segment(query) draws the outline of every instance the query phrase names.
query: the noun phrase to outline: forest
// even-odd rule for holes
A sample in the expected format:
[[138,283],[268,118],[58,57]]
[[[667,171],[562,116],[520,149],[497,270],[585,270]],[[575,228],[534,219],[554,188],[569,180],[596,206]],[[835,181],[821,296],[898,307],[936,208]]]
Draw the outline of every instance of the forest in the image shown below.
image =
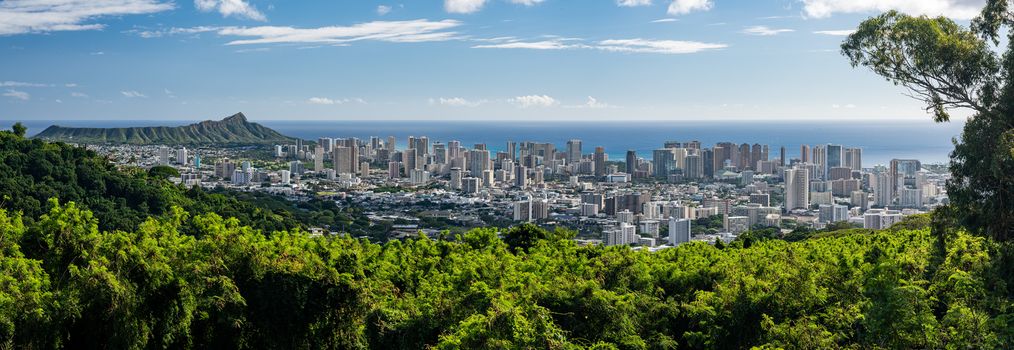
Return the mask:
[[548,230],[529,224],[506,228],[479,228],[441,240],[421,238],[379,244],[346,236],[312,238],[301,222],[351,220],[352,214],[325,207],[296,208],[236,193],[185,190],[142,171],[121,172],[91,152],[62,144],[26,139],[16,131],[0,132],[0,171],[6,196],[0,218],[0,344],[9,348],[318,348],[567,349],[864,348],[998,348],[1014,342],[1014,304],[1002,260],[1006,246],[987,237],[972,235],[942,215],[913,217],[883,232],[855,229],[784,238],[767,231],[744,235],[729,245],[692,243],[654,253],[623,247],[580,246],[570,239],[575,233],[562,229]]

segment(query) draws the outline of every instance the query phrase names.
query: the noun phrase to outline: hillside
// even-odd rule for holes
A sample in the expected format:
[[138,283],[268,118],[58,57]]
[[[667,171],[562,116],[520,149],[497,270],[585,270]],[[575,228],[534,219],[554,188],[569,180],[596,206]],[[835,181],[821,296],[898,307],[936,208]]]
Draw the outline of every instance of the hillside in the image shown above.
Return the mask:
[[928,217],[908,220],[886,231],[848,230],[804,238],[795,243],[754,233],[725,246],[692,243],[654,253],[622,247],[578,246],[566,230],[547,231],[531,224],[505,229],[482,228],[442,240],[424,238],[378,244],[342,236],[315,239],[289,222],[325,218],[349,220],[334,210],[315,211],[309,216],[279,206],[269,210],[224,196],[188,192],[143,174],[121,173],[89,150],[0,132],[0,191],[6,199],[0,207],[0,348],[140,348],[527,349],[745,349],[750,347],[800,349],[1003,348],[1014,341],[1014,311],[1008,279],[1002,272],[1009,256],[996,242],[955,228],[932,233]]
[[182,145],[205,144],[266,144],[290,142],[296,139],[281,134],[259,124],[249,122],[241,112],[219,121],[206,121],[178,127],[139,127],[117,128],[83,128],[65,127],[53,125],[34,137],[39,139],[87,144],[163,144]]
[[47,142],[39,139],[26,139],[12,132],[0,131],[0,209],[23,213],[27,220],[33,220],[51,209],[48,199],[57,197],[64,201],[73,201],[92,212],[101,230],[134,230],[150,216],[161,216],[172,212],[172,207],[180,207],[193,215],[211,212],[238,219],[240,223],[266,232],[299,228],[336,226],[345,227],[356,234],[367,234],[368,221],[357,212],[340,208],[332,201],[311,201],[294,204],[282,198],[266,194],[237,192],[222,189],[206,191],[198,187],[190,189],[174,185],[164,178],[152,175],[140,169],[128,168],[121,171],[93,151],[67,144]]

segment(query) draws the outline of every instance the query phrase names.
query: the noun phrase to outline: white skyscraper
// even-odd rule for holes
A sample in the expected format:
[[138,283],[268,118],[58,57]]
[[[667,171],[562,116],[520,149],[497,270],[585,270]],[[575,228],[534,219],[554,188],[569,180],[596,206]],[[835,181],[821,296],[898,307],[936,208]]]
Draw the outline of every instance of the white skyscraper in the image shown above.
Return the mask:
[[314,171],[319,172],[323,171],[324,163],[324,148],[321,144],[317,144],[314,150]]
[[691,219],[683,219],[672,217],[669,221],[669,241],[670,245],[675,246],[680,245],[678,244],[689,242],[691,237]]
[[170,164],[170,152],[168,147],[163,146],[159,148],[158,157],[158,164],[161,165],[166,166]]
[[808,208],[810,204],[809,195],[809,189],[810,175],[808,169],[794,168],[790,169],[786,169],[784,173],[785,192],[784,201],[784,209],[786,212],[800,208]]
[[176,160],[177,164],[182,165],[187,165],[188,163],[188,152],[186,148],[182,147],[176,151]]

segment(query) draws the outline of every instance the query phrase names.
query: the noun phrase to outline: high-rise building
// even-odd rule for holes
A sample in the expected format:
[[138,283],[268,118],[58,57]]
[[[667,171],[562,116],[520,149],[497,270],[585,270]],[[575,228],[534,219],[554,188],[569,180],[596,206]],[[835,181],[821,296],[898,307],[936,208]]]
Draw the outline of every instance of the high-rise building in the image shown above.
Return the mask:
[[751,148],[750,170],[757,170],[756,165],[758,161],[762,160],[766,160],[766,158],[762,159],[764,152],[764,147],[759,144],[754,144]]
[[680,244],[689,242],[691,238],[691,220],[672,217],[669,221],[669,242],[671,246],[676,246]]
[[833,167],[829,169],[827,180],[830,181],[838,180],[851,179],[852,177],[852,169],[848,167],[838,166],[840,167]]
[[898,198],[900,195],[900,189],[916,187],[916,175],[921,169],[921,162],[913,159],[893,159],[890,163],[890,178],[891,182],[892,198]]
[[801,208],[805,209],[809,207],[809,187],[810,177],[809,170],[804,168],[793,168],[784,170],[785,195],[784,198],[784,210],[787,212],[792,210]]
[[700,154],[701,154],[703,166],[703,177],[710,178],[714,177],[715,171],[715,153],[713,149],[706,148],[701,150]]
[[397,179],[401,177],[401,169],[402,163],[397,161],[389,161],[388,164],[388,177],[391,179]]
[[318,139],[318,146],[321,146],[324,150],[325,154],[333,151],[334,143],[334,138],[322,137]]
[[904,188],[900,190],[899,201],[901,207],[910,208],[921,208],[923,205],[922,197],[923,193],[921,189],[909,188]]
[[582,156],[582,140],[573,139],[568,141],[567,142],[567,149],[566,160],[567,164],[576,164],[581,160]]
[[468,161],[468,165],[471,176],[476,177],[481,177],[484,171],[488,170],[492,170],[492,166],[490,158],[490,152],[486,150],[475,149],[468,152],[469,156]]
[[516,159],[517,154],[517,142],[508,140],[506,144],[506,151],[508,159],[512,161]]
[[516,165],[514,170],[515,174],[514,176],[515,182],[515,186],[522,189],[528,187],[528,174],[527,176],[528,170],[526,166],[520,165]]
[[657,149],[653,151],[653,156],[652,160],[655,176],[656,177],[665,178],[677,170],[675,153],[673,148],[663,148],[661,149]]
[[812,149],[812,162],[816,167],[816,172],[811,174],[811,177],[815,179],[824,179],[826,175],[826,155],[827,157],[826,147],[823,145],[815,145]]
[[594,173],[596,177],[601,177],[606,175],[606,157],[605,152],[603,147],[596,147],[594,155]]
[[158,153],[158,165],[167,166],[170,164],[170,151],[168,147],[164,146],[163,146],[159,148]]
[[524,200],[522,201],[518,201],[513,203],[513,221],[528,222],[532,221],[532,200]]
[[855,171],[859,171],[862,170],[862,148],[846,148],[844,151],[845,153],[843,166],[847,167]]
[[176,151],[176,163],[180,165],[187,165],[188,163],[188,151],[186,147],[182,147]]
[[334,169],[337,174],[354,174],[353,163],[355,161],[353,158],[353,148],[341,146],[337,146],[334,148],[333,155]]
[[820,222],[828,223],[848,221],[849,217],[848,212],[848,207],[843,205],[831,204],[823,204],[819,206],[819,216],[818,218]]
[[633,175],[637,168],[637,158],[636,151],[632,150],[628,150],[626,154],[625,164],[626,168],[625,173]]
[[811,163],[812,161],[810,156],[811,154],[811,150],[809,145],[801,145],[800,152],[800,161],[803,163]]
[[699,155],[690,155],[686,157],[685,166],[683,173],[686,178],[691,179],[701,179],[704,175],[704,165],[703,158]]
[[314,171],[319,172],[323,171],[324,167],[324,148],[321,144],[317,144],[314,149]]
[[781,146],[780,149],[779,165],[783,167],[786,166],[786,150],[785,146]]
[[742,143],[738,148],[738,157],[736,165],[739,170],[753,169],[754,165],[752,159],[751,146],[746,143]]
[[860,211],[864,211],[869,209],[869,194],[866,192],[857,190],[852,192],[850,198],[850,203],[853,207],[857,207]]
[[401,152],[402,160],[405,167],[405,172],[407,173],[412,170],[418,169],[421,167],[418,161],[418,150],[414,148],[408,148]]
[[221,160],[215,164],[215,176],[222,179],[230,179],[236,169],[236,165],[230,159],[226,158]]
[[448,159],[448,154],[446,145],[442,143],[438,142],[433,144],[433,162],[436,164],[446,164]]
[[460,190],[462,185],[463,173],[462,168],[455,167],[450,169],[450,178],[449,185],[451,189]]
[[396,150],[396,140],[395,136],[388,136],[385,145],[387,149],[390,153],[394,153]]
[[894,192],[894,188],[893,186],[895,182],[890,173],[878,172],[870,179],[874,182],[871,186],[874,190],[874,204],[878,207],[885,208],[893,204]]
[[826,152],[825,161],[823,165],[824,170],[822,178],[826,179],[830,174],[830,169],[837,167],[841,167],[843,164],[843,147],[840,145],[834,145],[828,144],[824,149],[825,154]]

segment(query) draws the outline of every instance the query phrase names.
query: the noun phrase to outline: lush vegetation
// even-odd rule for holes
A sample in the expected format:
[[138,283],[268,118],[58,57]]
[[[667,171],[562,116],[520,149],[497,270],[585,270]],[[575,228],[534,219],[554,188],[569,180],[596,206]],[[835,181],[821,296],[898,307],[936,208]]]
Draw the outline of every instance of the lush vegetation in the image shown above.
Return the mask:
[[[691,243],[653,253],[624,247],[578,246],[567,229],[548,231],[530,224],[504,229],[480,228],[440,240],[425,238],[377,244],[347,236],[313,238],[301,228],[326,222],[335,227],[369,227],[366,219],[331,202],[288,203],[276,197],[221,191],[184,190],[166,181],[166,170],[121,172],[86,150],[24,138],[23,126],[0,134],[0,296],[0,348],[235,348],[648,349],[785,348],[792,349],[1005,348],[1014,343],[1014,250],[1011,243],[1014,137],[1011,131],[1014,55],[997,56],[987,44],[1014,23],[1007,1],[992,0],[970,31],[942,18],[909,17],[893,12],[867,21],[842,47],[855,65],[865,65],[926,99],[938,120],[946,120],[949,106],[976,110],[954,152],[951,167],[955,180],[947,188],[954,204],[929,215],[911,217],[888,230],[794,231],[786,236],[771,228],[749,232],[730,244]],[[713,217],[701,222],[715,226]]]
[[64,127],[52,125],[34,137],[47,140],[89,144],[155,144],[188,145],[213,144],[222,145],[265,145],[295,142],[294,138],[289,137],[256,123],[250,123],[241,112],[220,121],[208,121],[177,127],[141,127],[119,128],[80,128]]
[[[897,85],[906,86],[913,96],[925,102],[937,123],[950,120],[949,109],[960,108],[971,110],[960,139],[956,140],[950,166],[952,178],[947,187],[948,196],[959,223],[974,233],[988,235],[1002,241],[1014,239],[1014,46],[1008,45],[1014,37],[1014,17],[1009,0],[989,0],[981,15],[973,21],[970,30],[946,18],[913,17],[893,11],[863,22],[842,46],[842,51],[850,60],[853,66],[865,66]],[[1000,35],[1008,36],[1001,47]]]
[[496,229],[477,229],[443,242],[423,238],[380,245],[349,238],[313,238],[301,231],[260,232],[214,214],[191,216],[180,208],[129,231],[101,231],[95,216],[74,203],[52,204],[49,211],[27,225],[19,214],[0,212],[0,342],[28,348],[77,347],[147,348],[168,347],[233,348],[561,348],[683,349],[764,347],[809,348],[997,348],[1014,341],[1014,316],[1008,286],[994,276],[993,245],[988,239],[953,231],[937,237],[924,227],[873,232],[851,229],[793,243],[760,237],[718,248],[700,242],[653,253],[621,247],[577,247],[567,231],[548,232],[528,224],[507,231],[499,238]]
[[50,143],[36,139],[25,139],[16,126],[14,132],[0,132],[0,193],[3,197],[0,207],[12,212],[21,212],[28,221],[32,220],[49,211],[48,199],[53,198],[75,202],[89,209],[98,220],[98,228],[104,230],[134,230],[149,217],[167,215],[175,205],[192,214],[213,212],[239,219],[242,224],[268,232],[299,228],[322,227],[360,234],[371,234],[368,220],[353,206],[340,207],[333,202],[320,200],[296,203],[271,195],[218,190],[209,192],[198,188],[188,189],[172,184],[166,177],[177,175],[174,169],[163,167],[154,167],[148,171],[135,170],[119,171],[105,159],[86,149],[59,143]]

